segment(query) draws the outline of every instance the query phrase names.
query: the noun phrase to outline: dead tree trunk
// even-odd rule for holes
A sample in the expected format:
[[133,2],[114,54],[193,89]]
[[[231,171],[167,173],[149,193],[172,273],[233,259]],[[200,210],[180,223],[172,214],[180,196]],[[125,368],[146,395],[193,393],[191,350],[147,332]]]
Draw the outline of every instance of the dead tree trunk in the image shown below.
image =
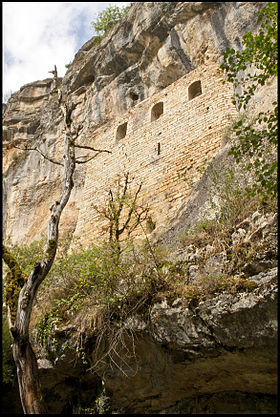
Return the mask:
[[[64,185],[59,200],[53,205],[50,220],[48,226],[48,243],[42,261],[36,263],[21,289],[17,300],[7,300],[8,307],[9,327],[12,335],[13,341],[12,349],[17,371],[20,395],[24,413],[29,414],[39,414],[47,412],[41,393],[38,370],[37,361],[31,345],[29,341],[29,325],[33,302],[39,286],[47,275],[52,265],[55,258],[58,241],[58,228],[61,214],[69,199],[73,185],[73,176],[75,169],[75,151],[74,146],[71,142],[71,137],[70,132],[66,128],[64,155]],[[4,260],[11,270],[10,280],[10,284],[14,289],[13,294],[19,293],[19,288],[24,280],[23,275],[17,262],[10,252],[4,246],[3,255]],[[13,321],[13,314],[17,313]]]
[[39,376],[37,362],[36,358],[29,340],[22,341],[20,338],[14,338],[13,345],[13,355],[17,370],[17,376],[21,401],[24,414],[41,414],[49,412],[42,397]]
[[[58,102],[63,113],[64,117],[65,136],[64,145],[63,163],[54,160],[45,155],[37,148],[18,148],[24,150],[34,150],[39,152],[44,158],[53,163],[60,165],[64,167],[64,184],[58,201],[52,206],[50,218],[48,225],[48,240],[43,259],[35,264],[30,274],[27,278],[21,270],[19,265],[14,257],[3,244],[3,258],[10,270],[7,280],[8,289],[6,292],[6,298],[8,322],[13,341],[12,347],[14,360],[16,365],[20,396],[24,413],[27,414],[40,414],[48,412],[41,393],[37,361],[29,340],[29,325],[33,302],[38,289],[50,270],[55,259],[59,236],[59,225],[61,214],[69,199],[74,185],[73,179],[73,175],[75,171],[76,163],[82,164],[88,162],[101,152],[106,152],[111,153],[111,151],[95,149],[89,146],[79,145],[75,142],[82,127],[73,128],[71,116],[73,109],[71,101],[63,100],[62,93],[58,86],[56,66],[54,73],[55,87],[58,97]],[[94,156],[87,158],[87,156],[81,156],[82,160],[76,159],[75,152],[75,148],[84,149],[97,152]]]

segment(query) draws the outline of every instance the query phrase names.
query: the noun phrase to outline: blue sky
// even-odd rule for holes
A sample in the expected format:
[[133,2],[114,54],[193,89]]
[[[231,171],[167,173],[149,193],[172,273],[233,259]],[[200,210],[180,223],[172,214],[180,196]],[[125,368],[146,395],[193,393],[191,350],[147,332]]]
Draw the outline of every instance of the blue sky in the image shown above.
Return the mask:
[[58,75],[63,76],[66,71],[65,65],[72,61],[77,51],[95,34],[91,22],[97,17],[98,13],[110,5],[127,6],[130,2],[2,2],[3,16],[2,20],[3,24],[3,70],[2,74],[3,95],[17,91],[25,84],[50,77],[48,73],[56,63],[58,70]]

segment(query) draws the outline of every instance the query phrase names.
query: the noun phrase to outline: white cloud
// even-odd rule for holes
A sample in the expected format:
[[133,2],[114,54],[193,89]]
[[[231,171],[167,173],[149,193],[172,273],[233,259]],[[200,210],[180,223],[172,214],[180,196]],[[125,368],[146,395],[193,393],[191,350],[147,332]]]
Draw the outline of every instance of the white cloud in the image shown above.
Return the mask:
[[24,84],[49,77],[48,71],[52,70],[56,63],[59,76],[63,76],[66,71],[65,65],[72,61],[75,54],[82,45],[94,35],[93,29],[90,24],[99,12],[111,4],[121,6],[130,4],[125,2],[21,2],[3,2],[3,94],[12,91],[17,91]]

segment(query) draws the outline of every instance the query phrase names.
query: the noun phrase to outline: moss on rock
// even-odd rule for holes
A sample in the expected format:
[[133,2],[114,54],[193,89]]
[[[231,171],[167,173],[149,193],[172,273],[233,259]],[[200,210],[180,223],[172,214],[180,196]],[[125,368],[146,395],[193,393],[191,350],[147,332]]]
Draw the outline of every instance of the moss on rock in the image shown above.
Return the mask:
[[11,322],[14,323],[16,316],[19,295],[21,290],[28,278],[22,271],[17,261],[7,248],[3,244],[3,252],[2,256],[5,262],[10,270],[7,274],[6,278],[5,293],[6,302],[10,310]]

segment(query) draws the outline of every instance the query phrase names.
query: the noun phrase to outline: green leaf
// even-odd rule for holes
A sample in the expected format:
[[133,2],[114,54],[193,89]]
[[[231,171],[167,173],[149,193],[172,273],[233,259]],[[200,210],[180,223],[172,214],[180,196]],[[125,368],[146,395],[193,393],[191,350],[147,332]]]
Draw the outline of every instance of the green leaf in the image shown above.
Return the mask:
[[[277,8],[277,3],[273,2],[269,2],[259,13],[259,20],[261,23],[261,29],[255,34],[248,32],[243,36],[243,50],[240,52],[231,48],[227,48],[225,58],[222,64],[224,69],[228,76],[228,81],[232,83],[235,89],[240,86],[243,93],[232,98],[232,101],[239,111],[246,109],[248,104],[253,97],[259,85],[264,86],[278,71],[278,38],[277,27],[278,23]],[[261,178],[259,184],[253,184],[252,189],[263,195],[267,193],[276,192],[277,188],[277,182],[275,176],[275,169],[273,164],[268,162],[263,151],[264,143],[273,146],[277,146],[278,130],[278,111],[277,102],[273,101],[272,105],[274,106],[272,114],[260,112],[256,120],[246,124],[241,118],[237,123],[232,125],[232,129],[238,139],[228,154],[233,155],[237,163],[246,155],[252,157],[256,160],[247,165],[247,170],[254,169],[258,170],[257,175],[261,172],[265,174],[266,180]],[[247,71],[247,75],[243,76],[240,71]]]

